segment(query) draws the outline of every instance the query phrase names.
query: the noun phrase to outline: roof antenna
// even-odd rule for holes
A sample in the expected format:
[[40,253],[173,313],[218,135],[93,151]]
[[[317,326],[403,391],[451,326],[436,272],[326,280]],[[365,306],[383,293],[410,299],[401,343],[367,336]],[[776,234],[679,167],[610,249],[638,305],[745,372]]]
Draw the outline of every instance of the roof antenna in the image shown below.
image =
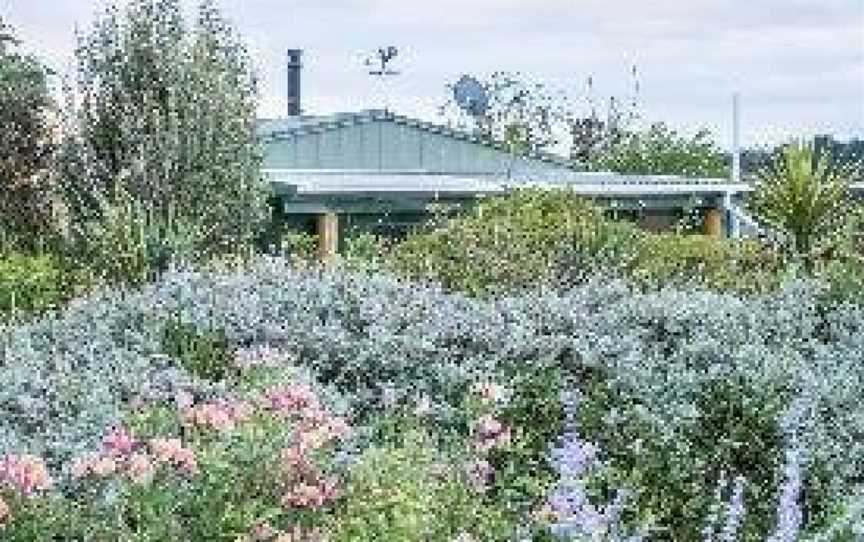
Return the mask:
[[587,88],[588,100],[591,110],[591,117],[596,119],[596,106],[594,98],[593,87],[593,76],[589,75],[587,82]]
[[637,73],[637,65],[634,63],[631,69],[632,80],[633,84],[633,94],[632,96],[630,112],[628,116],[630,121],[634,121],[639,118],[638,109],[638,102],[640,89],[640,85]]
[[[389,46],[385,48],[379,48],[377,52],[377,60],[380,64],[380,69],[376,70],[370,70],[368,75],[377,76],[381,87],[381,91],[384,97],[384,111],[386,115],[388,109],[387,104],[387,94],[384,87],[384,81],[386,76],[390,76],[399,75],[401,72],[388,69],[387,65],[392,59],[398,55],[398,49],[394,46]],[[367,58],[364,63],[367,66],[372,66],[376,61],[372,58]]]

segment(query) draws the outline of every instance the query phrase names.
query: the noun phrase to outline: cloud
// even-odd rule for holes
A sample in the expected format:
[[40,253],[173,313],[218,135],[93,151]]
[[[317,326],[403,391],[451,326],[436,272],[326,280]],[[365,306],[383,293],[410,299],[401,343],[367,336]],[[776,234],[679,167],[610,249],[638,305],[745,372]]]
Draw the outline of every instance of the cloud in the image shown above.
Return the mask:
[[[393,65],[403,73],[388,83],[391,107],[407,114],[436,121],[435,108],[447,99],[446,84],[465,72],[486,75],[500,69],[519,71],[584,97],[586,77],[593,75],[597,100],[612,94],[624,97],[631,93],[630,66],[637,63],[643,111],[652,120],[666,120],[685,133],[708,125],[722,142],[731,139],[729,116],[730,93],[740,91],[751,135],[781,139],[794,134],[807,135],[819,131],[864,138],[864,4],[858,0],[763,0],[745,3],[734,0],[654,0],[650,2],[593,0],[439,0],[433,3],[398,0],[221,0],[220,5],[247,42],[261,73],[262,115],[280,115],[284,110],[284,57],[287,47],[304,48],[303,101],[309,111],[327,112],[377,106],[382,104],[382,89],[369,77],[361,59],[382,45],[399,45],[401,53]],[[0,13],[6,13],[30,48],[58,66],[72,58],[74,23],[87,27],[98,4],[88,0],[0,0]],[[196,2],[184,0],[184,8],[191,13]]]

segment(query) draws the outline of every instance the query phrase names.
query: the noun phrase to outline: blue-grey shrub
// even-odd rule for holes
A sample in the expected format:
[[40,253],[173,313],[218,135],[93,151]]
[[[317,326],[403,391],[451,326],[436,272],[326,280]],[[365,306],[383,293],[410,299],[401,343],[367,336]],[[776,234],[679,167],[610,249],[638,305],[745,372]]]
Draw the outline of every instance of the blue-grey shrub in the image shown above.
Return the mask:
[[[697,397],[717,379],[743,377],[761,392],[753,407],[770,396],[783,405],[803,389],[817,397],[818,407],[806,421],[804,437],[837,474],[839,483],[863,474],[864,405],[862,398],[864,309],[851,305],[826,309],[816,304],[817,283],[792,282],[779,292],[747,299],[693,288],[664,290],[648,294],[632,293],[623,283],[597,278],[569,289],[539,288],[531,294],[483,300],[446,292],[436,285],[407,282],[381,272],[294,269],[283,260],[266,257],[247,270],[215,272],[170,271],[160,281],[134,292],[106,291],[78,301],[59,316],[4,329],[0,377],[0,452],[31,450],[57,462],[94,445],[104,426],[118,418],[124,397],[144,393],[167,398],[178,389],[208,386],[183,373],[175,362],[161,358],[161,332],[169,313],[203,330],[222,328],[233,345],[269,344],[283,351],[291,362],[310,368],[318,377],[351,394],[354,407],[374,406],[386,386],[402,400],[429,393],[442,417],[451,412],[447,397],[481,374],[508,366],[530,370],[533,363],[556,362],[570,368],[599,367],[640,402],[633,412],[658,429],[664,440],[673,444],[698,414]],[[607,418],[611,428],[617,424],[614,411]]]

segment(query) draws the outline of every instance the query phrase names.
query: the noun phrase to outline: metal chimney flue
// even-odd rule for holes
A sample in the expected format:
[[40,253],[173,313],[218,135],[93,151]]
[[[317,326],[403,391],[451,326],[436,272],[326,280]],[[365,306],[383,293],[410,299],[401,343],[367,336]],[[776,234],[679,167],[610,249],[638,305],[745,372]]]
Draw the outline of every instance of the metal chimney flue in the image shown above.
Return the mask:
[[302,65],[301,61],[302,53],[302,49],[287,49],[287,114],[289,117],[301,115],[301,90],[300,86],[301,82],[301,71]]

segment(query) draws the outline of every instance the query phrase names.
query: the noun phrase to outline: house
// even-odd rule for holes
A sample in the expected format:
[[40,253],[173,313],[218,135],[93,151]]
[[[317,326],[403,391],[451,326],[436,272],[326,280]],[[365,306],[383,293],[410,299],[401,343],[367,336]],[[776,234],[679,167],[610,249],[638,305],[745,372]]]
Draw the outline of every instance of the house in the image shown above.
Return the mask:
[[308,232],[318,232],[323,258],[337,252],[345,236],[360,230],[397,237],[435,212],[452,213],[472,205],[478,198],[507,192],[516,186],[562,186],[594,199],[611,213],[631,218],[650,230],[669,229],[686,210],[695,209],[704,217],[706,234],[727,236],[736,232],[735,202],[751,187],[723,179],[630,175],[576,171],[565,159],[541,152],[515,158],[503,144],[472,134],[379,109],[322,116],[300,115],[300,50],[288,50],[288,115],[284,119],[260,120],[257,127],[264,149],[263,173],[272,186],[276,220]]

